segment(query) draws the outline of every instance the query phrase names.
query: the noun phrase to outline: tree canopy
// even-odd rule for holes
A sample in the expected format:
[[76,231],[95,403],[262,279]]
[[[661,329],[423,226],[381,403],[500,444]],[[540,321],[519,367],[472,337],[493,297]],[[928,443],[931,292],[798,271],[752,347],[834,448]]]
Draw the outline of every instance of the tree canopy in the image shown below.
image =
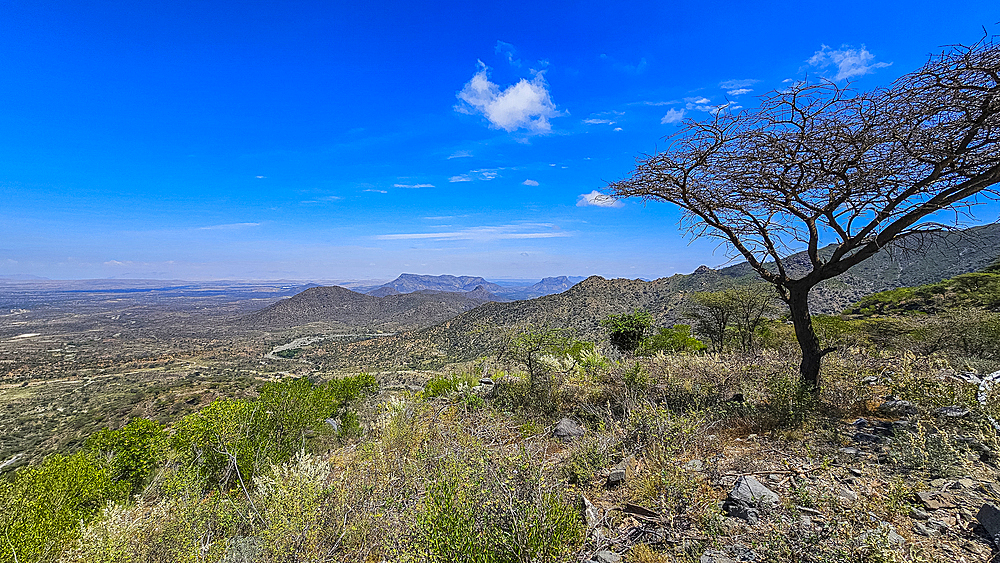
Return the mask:
[[[819,282],[839,275],[897,241],[921,233],[961,226],[972,218],[971,209],[985,197],[996,196],[995,186],[1000,180],[1000,47],[987,37],[972,46],[956,45],[931,58],[922,68],[901,77],[888,87],[862,92],[830,82],[801,83],[763,97],[757,109],[735,113],[721,109],[712,120],[685,122],[665,152],[641,158],[631,177],[608,186],[614,196],[659,200],[675,204],[683,210],[682,226],[692,235],[718,237],[745,259],[765,281],[772,283],[789,307],[802,353],[801,378],[818,389],[820,358],[831,349],[822,350],[809,319],[808,292]],[[793,263],[787,258],[805,249],[807,264]],[[833,253],[820,255],[820,247],[833,242]]]

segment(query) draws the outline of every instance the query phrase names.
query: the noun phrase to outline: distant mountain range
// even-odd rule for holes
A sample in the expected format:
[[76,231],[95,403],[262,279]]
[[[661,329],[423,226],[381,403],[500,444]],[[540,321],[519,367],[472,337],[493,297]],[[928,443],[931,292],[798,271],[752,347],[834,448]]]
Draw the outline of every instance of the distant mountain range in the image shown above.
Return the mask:
[[561,292],[568,289],[585,278],[564,276],[544,278],[537,283],[526,285],[497,284],[480,277],[443,275],[437,276],[403,273],[393,281],[366,291],[366,294],[379,297],[427,290],[466,293],[476,291],[480,297],[492,301],[508,301],[534,298]]

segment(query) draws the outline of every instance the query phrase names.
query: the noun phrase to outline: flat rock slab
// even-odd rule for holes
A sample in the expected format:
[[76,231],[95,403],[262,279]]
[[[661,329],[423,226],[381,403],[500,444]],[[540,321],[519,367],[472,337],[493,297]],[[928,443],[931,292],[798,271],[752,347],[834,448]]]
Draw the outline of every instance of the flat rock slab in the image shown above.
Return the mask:
[[932,491],[917,492],[917,497],[928,510],[933,510],[955,508],[959,505],[954,496],[948,493]]

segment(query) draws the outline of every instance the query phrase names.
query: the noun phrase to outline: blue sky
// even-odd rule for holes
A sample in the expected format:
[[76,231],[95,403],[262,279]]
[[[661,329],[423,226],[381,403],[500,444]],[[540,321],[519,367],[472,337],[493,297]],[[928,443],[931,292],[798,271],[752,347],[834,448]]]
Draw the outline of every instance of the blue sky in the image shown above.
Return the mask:
[[630,173],[636,157],[657,150],[682,118],[706,119],[720,103],[754,107],[755,97],[794,79],[824,77],[870,89],[916,68],[944,44],[975,41],[1000,21],[994,2],[891,2],[785,3],[555,2],[58,2],[7,0],[0,10],[0,275],[29,274],[57,278],[137,277],[191,279],[390,279],[402,272],[520,278],[565,275],[654,278],[727,262],[726,252],[710,240],[687,241],[677,227],[678,211],[669,205],[595,199],[594,192]]

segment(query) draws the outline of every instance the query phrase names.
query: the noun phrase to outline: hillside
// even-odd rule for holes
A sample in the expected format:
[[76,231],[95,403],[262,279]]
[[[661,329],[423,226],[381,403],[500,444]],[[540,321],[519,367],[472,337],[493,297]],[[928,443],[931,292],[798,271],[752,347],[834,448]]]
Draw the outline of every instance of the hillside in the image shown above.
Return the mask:
[[269,329],[286,328],[320,322],[332,329],[360,329],[392,332],[417,329],[443,322],[488,301],[491,295],[479,287],[467,293],[425,291],[387,295],[383,297],[362,294],[337,286],[324,287],[314,287],[241,318],[240,324],[258,328]]

